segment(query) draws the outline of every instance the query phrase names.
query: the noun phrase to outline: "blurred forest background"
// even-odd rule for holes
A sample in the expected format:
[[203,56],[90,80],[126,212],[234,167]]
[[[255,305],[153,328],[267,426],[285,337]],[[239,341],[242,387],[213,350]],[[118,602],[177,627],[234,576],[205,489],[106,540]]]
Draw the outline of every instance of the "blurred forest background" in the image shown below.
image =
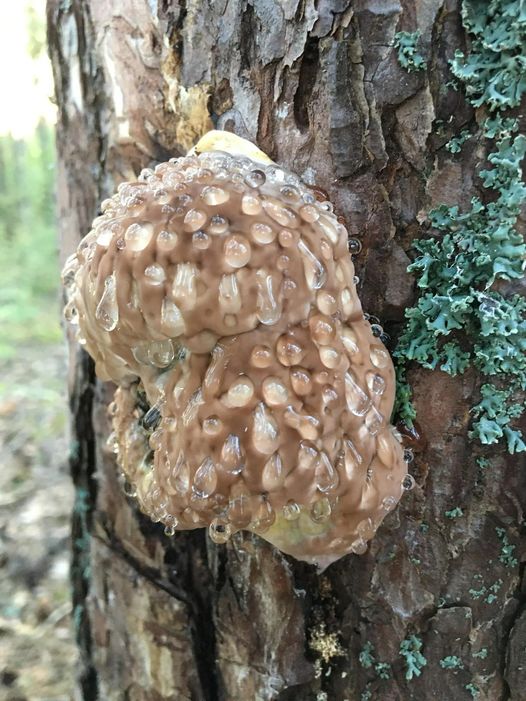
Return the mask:
[[67,701],[71,696],[75,651],[70,621],[69,562],[69,526],[72,492],[67,472],[66,351],[60,324],[59,268],[54,195],[55,171],[54,120],[52,77],[46,50],[45,0],[26,0],[0,4],[0,92],[2,99],[0,118],[0,440],[3,467],[0,473],[0,699],[7,701]]

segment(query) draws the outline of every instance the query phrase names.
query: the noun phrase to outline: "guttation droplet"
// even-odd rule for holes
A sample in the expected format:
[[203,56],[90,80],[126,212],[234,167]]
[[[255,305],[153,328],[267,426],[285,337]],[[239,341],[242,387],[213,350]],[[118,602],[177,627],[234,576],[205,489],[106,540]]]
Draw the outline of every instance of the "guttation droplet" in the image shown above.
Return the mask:
[[264,467],[262,473],[262,486],[264,490],[270,492],[281,487],[285,478],[281,456],[276,452],[269,458]]
[[230,197],[229,192],[221,188],[210,186],[204,188],[201,194],[202,199],[210,206],[216,206],[224,203],[228,201]]
[[295,501],[291,501],[284,505],[282,509],[283,516],[286,520],[290,521],[297,520],[301,514],[301,510],[299,505]]
[[282,311],[281,297],[275,294],[273,287],[273,276],[267,271],[261,269],[256,272],[257,288],[257,310],[256,314],[259,321],[266,325],[273,325],[280,319]]
[[279,378],[271,376],[263,379],[262,388],[263,397],[269,406],[277,406],[284,405],[288,399],[288,391],[286,387],[279,379]]
[[366,414],[371,405],[371,400],[358,384],[354,376],[351,372],[345,372],[345,388],[347,405],[350,412],[358,416],[362,416]]
[[95,316],[103,328],[107,331],[111,331],[116,328],[119,318],[119,313],[116,292],[116,283],[115,272],[107,277],[104,283],[104,290],[101,298],[96,310]]
[[226,520],[218,518],[214,518],[210,524],[209,529],[209,535],[212,541],[218,544],[225,544],[230,538],[232,534],[232,527]]
[[178,336],[183,335],[186,331],[186,325],[180,310],[175,303],[166,298],[163,301],[161,309],[161,325],[164,332],[171,336]]
[[221,465],[224,471],[233,475],[238,475],[243,469],[245,465],[245,452],[241,446],[239,437],[234,434],[229,434],[224,443],[221,452]]
[[402,486],[403,490],[408,491],[412,490],[414,487],[416,483],[414,477],[408,474],[403,478],[402,482]]
[[152,237],[154,228],[153,225],[147,222],[141,223],[134,223],[129,226],[125,233],[124,240],[125,238],[127,249],[134,252],[138,252],[144,250],[148,245]]
[[251,246],[247,239],[241,235],[232,235],[225,240],[224,245],[224,252],[225,262],[232,267],[236,268],[240,268],[244,266],[249,262],[251,255]]
[[219,305],[224,314],[236,314],[241,308],[242,302],[236,274],[223,274],[219,284]]
[[269,410],[261,401],[256,407],[254,411],[254,415],[252,441],[255,448],[260,453],[270,455],[279,447],[279,433],[277,425]]
[[300,239],[297,245],[302,256],[306,281],[309,287],[314,290],[320,288],[325,284],[327,277],[326,269],[302,239]]
[[253,518],[250,526],[255,532],[262,533],[266,531],[272,526],[275,521],[276,515],[270,503],[267,498],[262,495],[259,498],[259,502],[253,511]]
[[322,523],[328,521],[331,515],[332,511],[331,505],[327,497],[323,497],[313,503],[311,509],[310,516],[313,521],[317,523]]
[[317,460],[315,470],[315,478],[317,489],[323,493],[332,491],[339,485],[339,477],[337,472],[326,453],[322,451]]
[[208,498],[214,493],[217,486],[217,471],[214,463],[210,457],[206,457],[197,470],[194,476],[192,488],[195,495],[200,498]]

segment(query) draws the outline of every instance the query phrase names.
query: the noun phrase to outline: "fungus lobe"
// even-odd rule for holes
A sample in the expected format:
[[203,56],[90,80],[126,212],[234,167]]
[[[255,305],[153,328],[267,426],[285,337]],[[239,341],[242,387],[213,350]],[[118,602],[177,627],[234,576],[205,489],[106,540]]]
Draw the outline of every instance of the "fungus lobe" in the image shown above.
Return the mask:
[[141,509],[170,532],[207,526],[212,540],[222,544],[237,530],[250,529],[293,557],[324,567],[349,552],[362,553],[385,516],[400,499],[407,470],[399,437],[389,422],[394,396],[394,372],[390,357],[363,314],[356,290],[347,230],[329,204],[293,174],[275,165],[252,144],[229,133],[209,132],[189,154],[142,172],[137,182],[121,184],[64,268],[68,318],[78,324],[78,337],[95,361],[98,377],[117,383],[112,419],[118,463]]

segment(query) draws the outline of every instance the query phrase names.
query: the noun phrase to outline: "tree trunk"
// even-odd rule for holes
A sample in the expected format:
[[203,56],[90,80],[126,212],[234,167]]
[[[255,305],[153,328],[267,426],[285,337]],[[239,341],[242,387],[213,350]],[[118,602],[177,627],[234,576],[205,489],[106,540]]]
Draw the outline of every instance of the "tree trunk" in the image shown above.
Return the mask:
[[[115,387],[97,382],[90,359],[71,342],[70,386],[73,433],[71,467],[77,493],[73,522],[73,589],[76,632],[80,649],[79,696],[84,701],[190,699],[211,701],[264,700],[335,701],[433,699],[526,700],[526,619],[519,567],[503,548],[517,543],[525,476],[517,458],[495,449],[484,473],[476,461],[479,449],[468,440],[471,398],[478,385],[474,372],[456,378],[417,368],[409,373],[426,447],[410,466],[418,485],[386,520],[365,555],[344,557],[319,576],[314,568],[285,556],[255,535],[239,532],[226,547],[213,545],[203,529],[166,538],[161,528],[140,515],[119,487],[113,453],[105,445],[110,430],[106,409]],[[210,4],[193,0],[48,0],[49,42],[56,83],[59,151],[58,204],[64,258],[88,230],[101,201],[143,168],[183,153],[216,123],[256,142],[273,159],[326,190],[364,247],[356,262],[362,303],[394,337],[414,296],[414,281],[406,271],[411,240],[417,236],[422,212],[441,202],[466,204],[474,193],[475,167],[484,155],[476,142],[454,159],[442,148],[449,138],[476,118],[461,94],[450,88],[448,62],[466,42],[457,0],[300,0],[218,0]],[[398,62],[394,33],[419,29],[427,70],[408,72]],[[414,653],[399,655],[404,639]],[[421,672],[411,675],[409,655]],[[435,127],[439,119],[446,125],[440,137]]]

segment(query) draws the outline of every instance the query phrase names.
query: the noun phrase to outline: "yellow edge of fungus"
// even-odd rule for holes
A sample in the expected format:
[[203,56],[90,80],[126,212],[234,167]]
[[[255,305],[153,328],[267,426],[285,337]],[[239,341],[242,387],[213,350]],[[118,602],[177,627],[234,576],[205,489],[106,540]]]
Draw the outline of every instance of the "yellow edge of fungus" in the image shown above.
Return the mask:
[[222,151],[234,155],[246,156],[254,160],[269,164],[274,162],[268,156],[249,141],[238,136],[230,132],[216,130],[212,130],[205,134],[191,150],[189,153],[198,155],[203,152],[218,151]]

